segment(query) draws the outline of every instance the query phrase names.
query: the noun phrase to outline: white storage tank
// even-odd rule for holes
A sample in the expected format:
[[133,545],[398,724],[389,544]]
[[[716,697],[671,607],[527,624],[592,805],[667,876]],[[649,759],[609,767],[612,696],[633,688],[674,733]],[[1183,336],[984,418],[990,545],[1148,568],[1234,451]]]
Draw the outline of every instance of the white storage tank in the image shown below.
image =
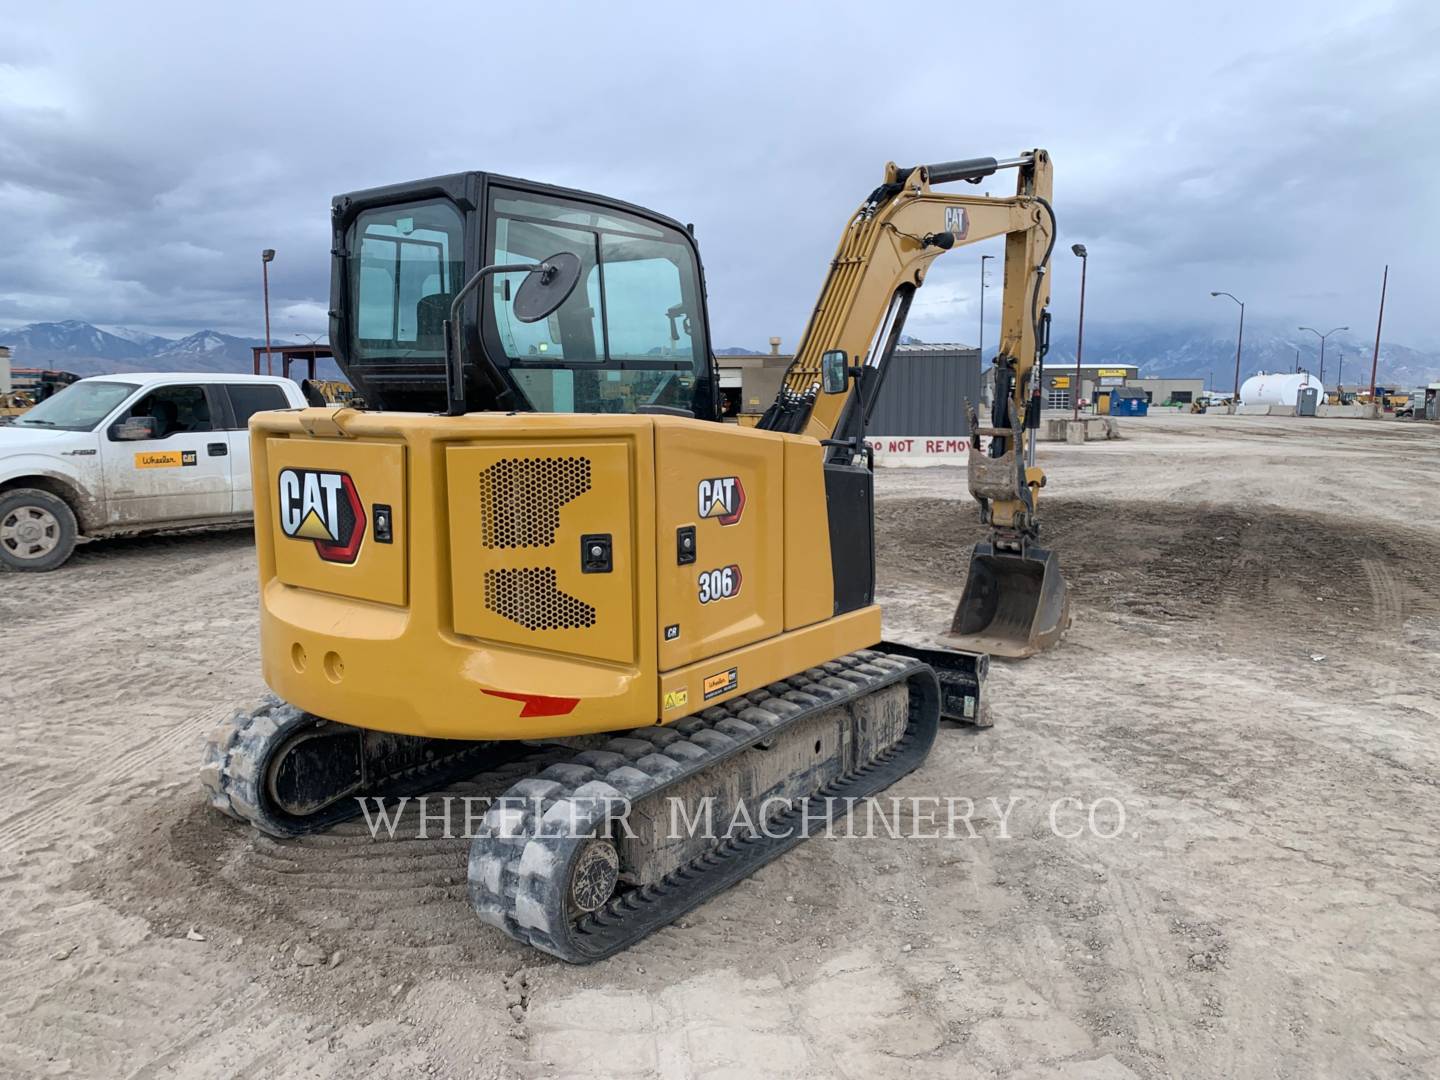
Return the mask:
[[1317,391],[1317,400],[1325,401],[1325,391],[1318,378],[1306,372],[1292,373],[1261,373],[1250,377],[1242,384],[1240,392],[1240,405],[1288,406],[1293,408],[1299,404],[1300,390],[1314,387]]

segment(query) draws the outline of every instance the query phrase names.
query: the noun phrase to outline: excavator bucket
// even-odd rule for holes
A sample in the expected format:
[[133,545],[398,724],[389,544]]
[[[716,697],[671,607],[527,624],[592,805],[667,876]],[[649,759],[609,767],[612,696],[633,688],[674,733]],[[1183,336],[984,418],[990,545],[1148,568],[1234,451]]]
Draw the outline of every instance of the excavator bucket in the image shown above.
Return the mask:
[[1055,552],[1031,546],[1024,553],[996,550],[992,543],[977,543],[972,556],[964,589],[945,643],[956,648],[1010,658],[1025,658],[1056,645],[1070,621],[1068,594]]

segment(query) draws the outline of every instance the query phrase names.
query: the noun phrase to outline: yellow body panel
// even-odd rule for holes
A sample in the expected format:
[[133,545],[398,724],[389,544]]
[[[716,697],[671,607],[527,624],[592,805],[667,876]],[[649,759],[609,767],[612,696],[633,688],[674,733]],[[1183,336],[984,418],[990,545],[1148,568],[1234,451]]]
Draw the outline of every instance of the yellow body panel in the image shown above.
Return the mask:
[[[671,721],[880,640],[879,611],[871,606],[834,619],[820,446],[811,438],[661,416],[478,413],[460,417],[312,409],[252,417],[252,462],[257,493],[256,522],[264,676],[276,694],[313,713],[356,726],[427,736],[474,739],[554,738]],[[368,523],[352,565],[327,564],[312,542],[286,534],[276,475],[282,469],[343,472],[351,477]],[[737,594],[701,604],[698,577],[723,565],[739,566],[743,579]],[[608,572],[582,572],[582,536],[608,536],[613,564]],[[727,488],[712,482],[733,477],[745,488],[744,508],[728,526]],[[696,560],[678,562],[677,528],[696,526]],[[381,502],[393,519],[392,543],[377,543],[373,526]],[[496,571],[523,571],[521,584],[497,588]],[[679,635],[666,643],[665,627],[679,625]]]
[[819,665],[838,656],[876,644],[881,638],[881,608],[871,605],[777,637],[698,662],[661,676],[659,705],[663,722],[669,722],[727,699],[736,693],[760,687]]
[[[661,634],[660,669],[669,670],[779,634],[783,629],[783,562],[785,486],[782,436],[758,429],[742,433],[734,426],[657,417],[655,421],[657,533],[655,565]],[[680,563],[677,558],[677,528],[694,527],[696,543],[693,563]],[[823,489],[818,472],[811,481]]]
[[826,495],[823,483],[817,482],[823,467],[823,448],[814,440],[806,437],[786,436],[784,459],[786,495],[785,508],[784,581],[784,625],[786,630],[793,630],[831,617],[834,613],[834,592]]
[[[632,483],[635,438],[648,433],[641,431],[605,442],[581,440],[542,444],[502,441],[447,447],[445,455],[448,500],[451,597],[454,632],[481,641],[531,647],[542,640],[546,649],[631,665],[637,657],[634,581],[640,570],[631,533],[635,499]],[[601,533],[610,539],[613,571],[589,574],[582,569],[581,535]],[[584,521],[583,534],[563,527],[562,521]],[[527,604],[532,610],[517,612],[518,605]]]
[[[267,441],[268,476],[255,475],[256,502],[267,501],[275,517],[275,559],[277,576],[288,585],[395,605],[405,605],[407,596],[406,528],[402,510],[405,502],[405,446],[398,442],[323,442],[274,438]],[[388,544],[361,541],[361,553],[352,564],[328,561],[317,557],[315,541],[326,538],[313,532],[314,515],[304,513],[296,536],[287,535],[282,526],[284,493],[279,479],[285,470],[327,471],[365,477],[366,530],[370,529],[368,508],[376,503],[393,507],[393,541]],[[304,491],[301,485],[302,511]]]

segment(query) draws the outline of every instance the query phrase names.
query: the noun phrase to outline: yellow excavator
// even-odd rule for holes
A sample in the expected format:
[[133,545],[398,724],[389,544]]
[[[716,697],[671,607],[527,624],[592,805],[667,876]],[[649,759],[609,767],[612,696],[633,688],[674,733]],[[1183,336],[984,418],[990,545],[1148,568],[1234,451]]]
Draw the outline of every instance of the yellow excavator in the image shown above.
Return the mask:
[[[849,221],[779,398],[755,428],[721,424],[700,257],[690,227],[618,200],[475,171],[336,197],[330,342],[367,409],[317,408],[256,414],[251,423],[264,678],[275,695],[211,733],[200,777],[213,806],[276,837],[313,833],[374,805],[403,813],[406,799],[472,777],[522,776],[476,816],[453,822],[471,838],[467,895],[481,921],[572,963],[610,956],[747,875],[922,763],[944,718],[983,724],[980,695],[989,657],[961,645],[1001,638],[1027,648],[1059,636],[1065,599],[1053,555],[1034,546],[1040,473],[1031,459],[1038,406],[1032,373],[1043,352],[1048,260],[1055,238],[1049,155],[1039,149],[1014,157],[888,168]],[[959,245],[1006,235],[1005,302],[994,406],[969,478],[993,539],[978,546],[949,646],[884,643],[875,590],[874,482],[864,431],[914,294],[934,259]],[[959,196],[935,188],[1013,168],[1019,175],[1014,198]]]

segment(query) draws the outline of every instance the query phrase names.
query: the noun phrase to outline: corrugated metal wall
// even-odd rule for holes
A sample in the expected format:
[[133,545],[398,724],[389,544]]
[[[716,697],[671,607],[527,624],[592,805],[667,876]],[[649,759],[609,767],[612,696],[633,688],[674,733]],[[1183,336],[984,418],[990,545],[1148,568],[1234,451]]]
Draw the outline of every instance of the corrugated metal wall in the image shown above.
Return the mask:
[[879,436],[932,435],[963,436],[970,434],[965,409],[966,398],[980,409],[980,365],[978,349],[963,345],[904,345],[896,347],[868,428],[868,434]]

